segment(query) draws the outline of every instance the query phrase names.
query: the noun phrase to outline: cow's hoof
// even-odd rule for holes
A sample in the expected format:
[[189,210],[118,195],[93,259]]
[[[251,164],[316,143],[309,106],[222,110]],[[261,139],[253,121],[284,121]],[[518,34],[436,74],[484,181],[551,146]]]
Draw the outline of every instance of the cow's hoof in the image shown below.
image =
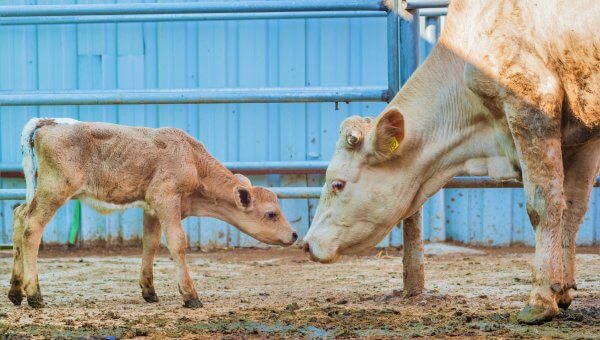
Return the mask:
[[145,295],[143,293],[143,297],[146,302],[151,303],[155,303],[159,301],[159,299],[156,293],[152,293]]
[[43,297],[42,296],[40,292],[38,292],[30,296],[27,296],[27,301],[30,307],[35,308],[40,308],[44,307]]
[[572,298],[567,294],[568,295],[563,295],[557,303],[558,307],[564,310],[567,310],[570,306],[572,302]]
[[532,325],[544,323],[552,320],[556,313],[552,309],[548,308],[538,305],[527,305],[518,313],[517,319],[520,323]]
[[201,302],[200,302],[198,298],[194,298],[186,301],[184,301],[184,307],[187,308],[199,308],[203,306]]
[[22,301],[24,297],[22,290],[20,288],[16,289],[11,288],[8,294],[8,297],[11,302],[16,306],[21,305]]

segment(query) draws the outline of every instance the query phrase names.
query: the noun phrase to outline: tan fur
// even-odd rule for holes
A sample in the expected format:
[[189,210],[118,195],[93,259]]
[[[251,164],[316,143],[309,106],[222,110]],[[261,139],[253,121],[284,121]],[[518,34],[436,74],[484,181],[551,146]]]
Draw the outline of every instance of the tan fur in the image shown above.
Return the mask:
[[[187,307],[199,307],[198,297],[185,261],[187,239],[180,221],[187,216],[207,216],[218,218],[234,225],[244,232],[266,243],[288,245],[294,242],[297,237],[294,230],[283,216],[275,194],[264,188],[252,186],[247,178],[234,175],[209,154],[203,145],[179,129],[131,127],[102,123],[80,123],[58,124],[51,119],[38,120],[34,144],[38,160],[37,190],[31,202],[15,209],[15,263],[10,296],[14,303],[20,303],[23,289],[31,306],[41,306],[42,302],[37,276],[37,252],[43,230],[58,208],[72,198],[80,198],[104,213],[133,206],[144,207],[143,261],[140,282],[144,298],[151,302],[157,301],[153,286],[152,269],[153,258],[159,243],[162,225],[165,231],[168,248],[177,267],[179,287]],[[265,217],[267,212],[277,213],[277,219],[269,220]],[[242,193],[248,198],[248,202],[241,201]]]

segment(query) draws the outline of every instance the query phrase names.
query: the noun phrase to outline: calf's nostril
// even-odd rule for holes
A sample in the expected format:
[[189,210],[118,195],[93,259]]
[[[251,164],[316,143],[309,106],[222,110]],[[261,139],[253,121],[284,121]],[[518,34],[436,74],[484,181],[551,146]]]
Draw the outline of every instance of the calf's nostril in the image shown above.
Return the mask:
[[293,241],[291,242],[295,242],[298,238],[298,236],[296,232],[293,232],[292,237]]
[[309,242],[305,242],[303,246],[303,248],[304,252],[305,252],[309,253],[310,251],[310,247],[308,243]]

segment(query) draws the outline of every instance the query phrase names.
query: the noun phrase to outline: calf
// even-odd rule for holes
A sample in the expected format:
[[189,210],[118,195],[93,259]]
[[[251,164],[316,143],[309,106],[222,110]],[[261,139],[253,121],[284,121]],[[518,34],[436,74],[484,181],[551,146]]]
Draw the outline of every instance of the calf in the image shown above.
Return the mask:
[[195,308],[201,305],[185,261],[186,237],[180,221],[188,216],[208,216],[226,221],[251,236],[265,243],[277,245],[291,245],[298,237],[282,213],[275,194],[265,188],[253,186],[247,178],[238,174],[234,175],[221,164],[197,141],[183,131],[173,128],[151,128],[122,126],[104,123],[87,123],[69,119],[33,119],[24,126],[21,141],[24,171],[27,185],[27,203],[14,209],[14,262],[9,299],[18,306],[26,294],[30,307],[44,306],[37,275],[37,254],[44,228],[58,209],[70,199],[77,198],[102,213],[134,207],[143,207],[143,256],[140,282],[143,298],[148,302],[158,301],[153,284],[153,260],[159,245],[162,227],[165,232],[168,248],[177,268],[177,281],[186,307]]

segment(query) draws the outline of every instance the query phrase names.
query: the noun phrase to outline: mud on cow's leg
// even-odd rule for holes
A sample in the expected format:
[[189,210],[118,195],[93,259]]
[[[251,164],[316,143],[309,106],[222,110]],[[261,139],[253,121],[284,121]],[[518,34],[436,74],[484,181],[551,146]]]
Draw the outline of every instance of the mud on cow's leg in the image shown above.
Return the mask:
[[13,211],[13,257],[14,261],[11,279],[10,281],[11,285],[8,295],[9,300],[15,305],[20,305],[24,297],[23,282],[23,273],[22,250],[23,225],[24,221],[24,213],[27,205],[23,204],[15,207]]
[[146,302],[158,302],[158,297],[155,291],[153,280],[153,268],[155,255],[159,247],[161,234],[161,226],[157,217],[144,212],[143,221],[143,235],[142,239],[143,247],[142,266],[140,276],[140,286],[142,290],[142,296]]
[[576,280],[576,240],[579,227],[582,222],[589,205],[589,197],[594,184],[599,165],[600,153],[596,152],[600,146],[598,142],[579,147],[575,150],[566,149],[563,154],[564,160],[564,191],[566,203],[566,207],[563,213],[562,229],[563,277],[563,285],[562,290],[559,294],[557,303],[560,308],[567,309],[572,302],[571,289],[577,289]]
[[562,243],[562,216],[565,204],[563,193],[563,169],[560,130],[560,96],[545,95],[537,105],[530,104],[531,99],[516,94],[506,100],[504,107],[509,125],[521,163],[527,206],[527,211],[536,234],[535,255],[533,267],[532,287],[527,304],[520,312],[518,316],[519,321],[528,324],[536,324],[551,320],[558,312],[556,300],[563,286]]
[[424,254],[422,228],[422,207],[418,212],[403,221],[403,275],[404,295],[408,297],[418,295],[422,293],[424,289]]
[[183,229],[181,222],[181,216],[180,203],[178,199],[173,199],[168,202],[162,202],[157,206],[153,205],[157,213],[158,218],[165,231],[167,245],[171,256],[177,267],[177,273],[179,290],[184,300],[184,307],[191,308],[197,308],[202,307],[202,303],[200,302],[193,282],[189,274],[187,266],[185,253],[187,246],[187,237]]

